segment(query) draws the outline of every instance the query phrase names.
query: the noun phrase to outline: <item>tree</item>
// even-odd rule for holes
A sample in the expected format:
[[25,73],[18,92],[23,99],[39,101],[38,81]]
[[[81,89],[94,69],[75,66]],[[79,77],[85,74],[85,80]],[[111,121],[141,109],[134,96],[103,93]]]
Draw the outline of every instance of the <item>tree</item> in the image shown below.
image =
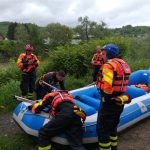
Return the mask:
[[85,18],[79,17],[78,20],[80,24],[81,22],[81,27],[82,29],[86,40],[89,40],[89,34],[90,22],[88,16],[83,17]]
[[16,41],[21,42],[25,44],[25,43],[29,43],[29,34],[24,24],[18,24],[15,31],[15,39]]
[[15,23],[10,23],[9,27],[8,25],[7,38],[10,40],[14,40],[15,38],[15,32],[17,25],[16,21]]
[[78,33],[80,36],[82,40],[84,40],[88,41],[90,37],[91,38],[103,38],[107,33],[106,23],[102,21],[99,23],[98,23],[94,21],[89,20],[88,16],[83,17],[85,18],[81,17],[79,17],[78,20],[78,22],[81,24],[75,27],[77,28],[74,29],[76,33]]
[[52,23],[50,24],[46,27],[48,34],[49,39],[50,37],[50,41],[49,45],[52,47],[54,47],[62,45],[70,44],[72,37],[72,31],[68,26],[62,25],[59,23]]
[[44,38],[43,33],[42,35],[43,29],[41,32],[40,27],[36,26],[38,25],[33,24],[29,24],[25,26],[27,27],[26,28],[29,34],[29,42],[32,46],[33,44],[34,49],[36,50],[35,53],[39,53],[43,52],[43,48],[45,48],[44,43]]

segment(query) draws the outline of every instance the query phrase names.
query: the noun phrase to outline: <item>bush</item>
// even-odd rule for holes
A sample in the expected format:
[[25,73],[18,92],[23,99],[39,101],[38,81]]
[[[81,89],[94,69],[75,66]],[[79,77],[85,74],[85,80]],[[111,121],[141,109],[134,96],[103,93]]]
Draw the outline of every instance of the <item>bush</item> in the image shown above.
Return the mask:
[[17,55],[15,54],[18,54],[18,51],[16,42],[12,41],[0,41],[0,53],[6,57],[7,58],[13,57]]
[[6,84],[6,82],[9,82],[11,80],[16,80],[20,79],[20,70],[17,68],[16,63],[14,60],[10,60],[10,62],[6,65],[8,66],[6,66],[1,69],[0,70],[0,87],[2,84]]
[[18,102],[14,100],[12,96],[15,95],[20,95],[20,90],[19,85],[20,83],[18,81],[12,80],[9,82],[8,82],[4,85],[0,87],[0,92],[1,90],[0,95],[0,105],[5,107],[5,110],[10,110],[14,109],[17,103]]
[[94,40],[87,43],[71,46],[62,47],[58,47],[56,51],[55,51],[50,55],[49,60],[51,61],[52,69],[55,70],[62,69],[68,73],[68,74],[73,75],[78,78],[83,76],[86,75],[87,72],[89,72],[90,65],[93,53],[95,52],[95,49],[96,45],[103,45],[109,43],[114,43],[118,45],[121,50],[121,55],[124,56],[126,51],[127,51],[127,40],[123,39],[117,39],[119,38],[112,39],[108,39],[108,38],[104,40]]

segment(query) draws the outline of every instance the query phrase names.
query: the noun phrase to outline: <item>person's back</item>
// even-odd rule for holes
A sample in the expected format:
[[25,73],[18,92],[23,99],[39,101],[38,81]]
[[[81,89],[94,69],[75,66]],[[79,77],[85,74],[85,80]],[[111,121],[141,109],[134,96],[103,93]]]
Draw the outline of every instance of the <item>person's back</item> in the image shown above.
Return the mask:
[[82,125],[81,118],[75,113],[73,112],[78,109],[77,108],[75,104],[74,100],[70,94],[66,91],[54,91],[56,92],[49,93],[45,95],[41,102],[35,104],[32,109],[32,113],[37,113],[47,106],[50,105],[50,115],[53,116],[52,120],[50,121],[41,128],[39,132],[39,150],[43,148],[43,149],[48,150],[47,148],[51,149],[50,139],[55,136],[59,135],[60,133],[65,132],[67,138],[70,145],[73,150],[85,150],[83,146],[82,145]]
[[64,81],[65,76],[65,72],[61,70],[57,72],[49,72],[40,77],[41,78],[37,81],[36,86],[36,91],[37,99],[42,99],[46,93],[50,92],[54,89],[43,83],[44,80],[44,82],[53,86],[55,86],[59,84],[61,89],[61,90],[65,90]]

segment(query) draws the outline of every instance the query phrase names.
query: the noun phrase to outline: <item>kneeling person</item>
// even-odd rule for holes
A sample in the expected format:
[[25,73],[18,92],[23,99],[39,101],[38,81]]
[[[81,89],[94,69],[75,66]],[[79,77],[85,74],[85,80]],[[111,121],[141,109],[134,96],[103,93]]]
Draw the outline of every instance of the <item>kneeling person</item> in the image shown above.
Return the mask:
[[[46,95],[44,97],[41,102],[37,103],[34,104],[32,108],[32,113],[38,113],[45,108],[45,107],[50,105],[51,109],[49,113],[50,113],[51,116],[53,116],[52,120],[50,121],[42,127],[39,131],[39,150],[43,150],[41,149],[47,150],[51,149],[50,139],[53,137],[58,135],[62,133],[63,132],[65,133],[68,141],[72,149],[73,150],[85,150],[85,149],[82,145],[82,132],[83,132],[82,128],[82,124],[81,117],[84,121],[86,116],[85,113],[76,106],[74,100],[70,94],[66,91],[54,91],[56,92],[49,93]],[[79,110],[79,113],[75,113],[78,112]]]

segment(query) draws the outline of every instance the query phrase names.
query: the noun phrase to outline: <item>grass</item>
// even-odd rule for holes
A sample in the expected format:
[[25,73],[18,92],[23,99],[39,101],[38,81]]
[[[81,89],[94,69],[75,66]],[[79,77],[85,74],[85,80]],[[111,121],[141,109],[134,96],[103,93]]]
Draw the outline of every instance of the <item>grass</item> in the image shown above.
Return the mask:
[[6,111],[12,111],[15,107],[17,103],[15,100],[13,100],[12,96],[15,95],[20,95],[19,82],[14,80],[10,80],[12,81],[8,82],[4,85],[0,87],[0,92],[1,90],[0,95],[0,105],[5,107],[4,108],[3,110]]
[[8,135],[10,136],[6,135],[0,136],[0,150],[35,150],[36,148],[35,144],[36,146],[37,144],[37,139],[36,139],[32,137],[27,135],[28,134],[21,133],[20,134],[12,135]]

